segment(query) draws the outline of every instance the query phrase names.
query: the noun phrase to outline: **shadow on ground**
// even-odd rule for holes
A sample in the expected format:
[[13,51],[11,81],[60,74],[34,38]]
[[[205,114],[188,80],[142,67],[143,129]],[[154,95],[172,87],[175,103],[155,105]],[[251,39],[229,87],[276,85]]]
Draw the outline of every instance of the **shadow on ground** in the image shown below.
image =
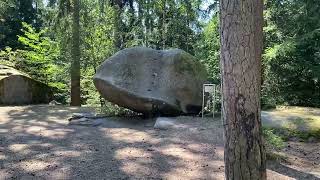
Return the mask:
[[[223,142],[221,122],[210,118],[180,117],[179,121],[185,125],[183,129],[159,130],[153,129],[153,119],[145,120],[137,118],[111,118],[108,122],[98,127],[76,126],[67,125],[67,118],[74,112],[89,112],[93,109],[83,108],[75,108],[59,106],[28,106],[24,107],[0,107],[0,178],[10,179],[224,179],[223,148]],[[300,171],[278,163],[271,163],[268,173],[272,179],[290,178],[303,179],[318,179],[314,175]]]
[[[159,179],[168,178],[191,179],[195,178],[212,179],[219,179],[219,175],[223,175],[223,158],[221,142],[222,132],[216,132],[220,137],[211,137],[202,136],[202,131],[214,131],[209,128],[191,128],[181,132],[159,131],[153,129],[151,120],[132,120],[124,121],[117,125],[97,127],[75,126],[68,126],[66,119],[73,112],[85,112],[91,110],[84,108],[80,109],[67,107],[49,106],[28,106],[26,107],[11,107],[2,109],[0,113],[0,171],[1,177],[16,179],[31,179],[35,178],[44,179]],[[214,174],[215,170],[218,174]]]
[[297,170],[289,167],[285,165],[278,162],[272,161],[267,163],[268,167],[268,169],[273,171],[279,174],[285,175],[286,177],[294,179],[303,180],[316,180],[320,179],[320,178],[315,176],[315,175],[300,171]]

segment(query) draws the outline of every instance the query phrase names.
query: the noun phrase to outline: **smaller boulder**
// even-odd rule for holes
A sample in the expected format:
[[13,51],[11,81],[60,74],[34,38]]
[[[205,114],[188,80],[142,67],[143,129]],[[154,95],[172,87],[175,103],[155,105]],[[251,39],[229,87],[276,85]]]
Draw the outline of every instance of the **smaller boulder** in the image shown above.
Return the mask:
[[154,126],[155,129],[168,130],[166,129],[178,128],[179,126],[179,124],[177,123],[175,119],[171,118],[162,117],[158,117],[156,120],[156,122]]

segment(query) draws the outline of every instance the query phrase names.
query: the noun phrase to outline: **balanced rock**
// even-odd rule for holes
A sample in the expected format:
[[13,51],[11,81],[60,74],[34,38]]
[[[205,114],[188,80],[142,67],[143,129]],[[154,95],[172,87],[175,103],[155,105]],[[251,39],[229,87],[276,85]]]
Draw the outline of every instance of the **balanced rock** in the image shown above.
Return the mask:
[[191,55],[182,50],[177,49],[165,50],[155,50],[150,48],[138,47],[121,50],[101,64],[94,78],[94,84],[99,92],[105,99],[118,105],[132,110],[146,114],[151,113],[158,113],[164,115],[177,115],[182,113],[191,114],[197,113],[201,110],[202,96],[202,85],[206,80],[206,69]]

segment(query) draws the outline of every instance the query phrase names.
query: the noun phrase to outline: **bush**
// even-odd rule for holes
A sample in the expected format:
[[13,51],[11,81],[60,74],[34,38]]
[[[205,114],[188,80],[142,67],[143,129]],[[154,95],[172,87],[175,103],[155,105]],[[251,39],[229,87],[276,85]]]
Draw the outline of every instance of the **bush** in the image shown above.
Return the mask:
[[267,150],[279,150],[283,148],[285,144],[284,141],[281,136],[280,136],[273,132],[275,131],[272,129],[264,128],[263,131],[263,135],[266,141],[266,144]]

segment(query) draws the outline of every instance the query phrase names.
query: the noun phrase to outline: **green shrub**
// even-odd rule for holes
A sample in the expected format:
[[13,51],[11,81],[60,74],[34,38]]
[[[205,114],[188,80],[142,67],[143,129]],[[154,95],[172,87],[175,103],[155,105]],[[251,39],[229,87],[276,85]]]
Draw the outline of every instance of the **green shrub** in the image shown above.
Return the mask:
[[279,150],[283,148],[285,144],[284,141],[281,136],[275,133],[273,129],[264,128],[263,131],[263,135],[266,141],[266,145],[267,149],[272,150]]

